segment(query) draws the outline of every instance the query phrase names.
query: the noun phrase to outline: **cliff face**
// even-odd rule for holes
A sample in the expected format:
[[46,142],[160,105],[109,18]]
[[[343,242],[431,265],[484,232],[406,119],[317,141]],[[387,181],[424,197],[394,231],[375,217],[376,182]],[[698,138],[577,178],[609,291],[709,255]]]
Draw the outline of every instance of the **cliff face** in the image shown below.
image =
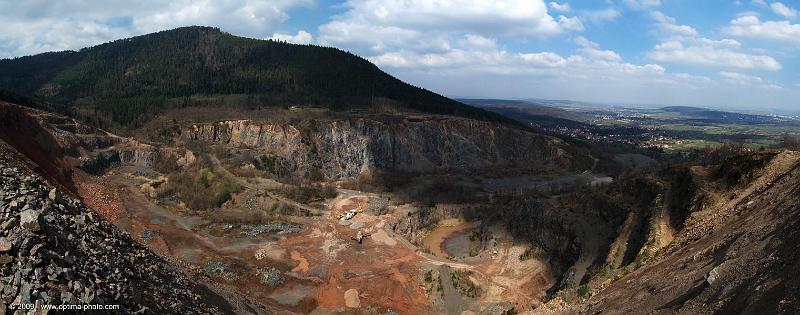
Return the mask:
[[[52,173],[65,169],[63,164],[48,166],[69,156],[90,173],[100,173],[110,166],[121,164],[133,164],[150,166],[157,155],[167,155],[185,158],[182,145],[192,141],[252,149],[255,153],[275,155],[288,161],[289,170],[298,175],[320,174],[327,179],[353,178],[360,174],[375,171],[425,172],[455,170],[476,170],[497,168],[575,170],[585,170],[591,166],[589,156],[558,139],[493,123],[461,118],[428,117],[385,120],[358,118],[323,121],[305,121],[298,125],[259,123],[248,120],[234,120],[211,123],[198,123],[168,130],[168,137],[176,143],[177,147],[158,147],[144,144],[130,138],[122,138],[88,127],[73,120],[56,115],[3,103],[0,107],[0,120],[13,123],[3,125],[3,139],[18,148],[32,152],[25,152]],[[27,139],[37,139],[34,146]]]
[[437,170],[459,169],[464,170],[509,166],[534,169],[543,167],[570,168],[579,167],[560,140],[520,130],[503,127],[496,124],[465,119],[448,119],[394,122],[389,123],[363,118],[318,122],[309,127],[300,128],[290,125],[260,124],[246,120],[226,121],[214,123],[192,125],[181,128],[176,136],[181,141],[198,141],[254,149],[286,158],[294,164],[295,171],[306,172],[317,169],[327,178],[349,178],[371,170],[423,172]]
[[87,157],[89,152],[109,148],[119,142],[118,138],[109,135],[102,131],[87,126],[69,118],[54,114],[9,103],[0,102],[0,139],[14,147],[36,163],[42,172],[65,187],[72,187],[72,172],[71,167],[79,163],[78,157]]

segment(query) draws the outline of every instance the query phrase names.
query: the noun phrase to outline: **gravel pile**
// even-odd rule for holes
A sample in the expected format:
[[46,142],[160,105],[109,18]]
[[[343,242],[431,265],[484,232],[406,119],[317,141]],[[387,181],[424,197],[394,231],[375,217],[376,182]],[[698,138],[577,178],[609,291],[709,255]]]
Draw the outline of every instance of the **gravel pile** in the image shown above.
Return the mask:
[[241,224],[242,234],[251,237],[255,237],[267,233],[298,233],[302,231],[302,226],[296,224],[284,223],[269,223],[265,224]]
[[65,304],[115,304],[120,306],[118,313],[223,313],[221,309],[205,303],[215,297],[208,289],[189,280],[181,272],[145,247],[135,242],[131,237],[103,219],[76,199],[51,186],[29,169],[17,153],[0,141],[0,312],[12,304],[60,305]]
[[282,284],[285,279],[282,272],[274,267],[263,269],[259,269],[259,274],[261,283],[265,284],[272,287],[276,287]]

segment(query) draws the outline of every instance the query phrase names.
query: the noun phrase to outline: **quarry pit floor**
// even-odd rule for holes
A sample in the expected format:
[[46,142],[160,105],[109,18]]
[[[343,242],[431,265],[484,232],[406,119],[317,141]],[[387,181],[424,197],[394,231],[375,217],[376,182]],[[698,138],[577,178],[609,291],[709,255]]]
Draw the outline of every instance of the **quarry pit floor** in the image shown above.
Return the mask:
[[[391,224],[405,217],[404,206],[390,206],[387,214],[375,215],[365,211],[348,220],[339,220],[338,216],[348,210],[367,208],[376,195],[357,191],[340,189],[337,197],[315,206],[319,209],[318,216],[282,216],[283,223],[301,227],[298,231],[282,231],[247,235],[232,222],[220,230],[218,223],[168,203],[159,203],[141,187],[148,179],[133,174],[133,170],[122,168],[101,177],[84,176],[79,183],[79,191],[88,203],[138,240],[162,255],[173,257],[205,273],[222,286],[268,306],[290,313],[320,314],[357,313],[368,310],[382,312],[392,310],[400,314],[461,314],[480,313],[493,306],[512,307],[518,310],[531,309],[542,301],[546,290],[555,281],[549,273],[545,262],[533,259],[519,260],[526,247],[517,244],[499,225],[488,228],[494,236],[493,246],[476,257],[452,257],[444,243],[477,226],[477,222],[462,222],[458,220],[444,220],[425,237],[425,241],[419,247],[393,232]],[[481,293],[476,297],[468,298],[453,290],[431,293],[423,275],[431,269],[440,273],[459,270],[467,271]],[[273,268],[281,272],[283,280],[274,285],[266,284],[261,277]],[[250,181],[244,191],[270,189],[265,181]],[[360,244],[352,239],[359,231],[368,236]],[[209,271],[209,265],[225,267]],[[234,198],[234,202],[245,202],[240,198]]]

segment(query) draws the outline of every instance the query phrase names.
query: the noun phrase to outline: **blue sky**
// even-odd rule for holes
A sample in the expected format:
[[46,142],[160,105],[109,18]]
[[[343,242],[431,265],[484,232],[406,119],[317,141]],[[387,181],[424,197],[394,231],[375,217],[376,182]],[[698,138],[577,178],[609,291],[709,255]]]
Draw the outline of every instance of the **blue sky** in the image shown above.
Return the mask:
[[32,0],[23,2],[0,0],[0,20],[5,21],[0,33],[0,57],[14,57],[55,50],[77,49],[121,38],[187,25],[217,26],[230,33],[250,37],[333,46],[359,54],[399,78],[449,96],[505,98],[549,98],[611,103],[692,105],[733,109],[800,111],[800,0],[576,0],[572,1],[512,0],[477,1],[473,0],[306,0],[130,1]]

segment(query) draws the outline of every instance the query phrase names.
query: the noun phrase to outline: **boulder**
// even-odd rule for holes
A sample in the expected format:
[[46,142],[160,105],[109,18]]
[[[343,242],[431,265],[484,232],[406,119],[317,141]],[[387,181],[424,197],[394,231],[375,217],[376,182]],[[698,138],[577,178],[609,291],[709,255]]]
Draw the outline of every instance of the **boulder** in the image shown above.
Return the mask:
[[33,232],[37,232],[41,230],[40,219],[40,213],[36,211],[30,209],[24,211],[20,213],[20,226],[21,226]]
[[707,274],[706,281],[709,285],[712,285],[718,281],[720,276],[718,270],[719,266],[718,266],[714,268]]
[[11,250],[13,244],[10,239],[4,238],[0,238],[0,252],[7,252]]
[[359,292],[355,289],[349,289],[344,293],[345,305],[349,308],[356,308],[360,307],[360,303]]

